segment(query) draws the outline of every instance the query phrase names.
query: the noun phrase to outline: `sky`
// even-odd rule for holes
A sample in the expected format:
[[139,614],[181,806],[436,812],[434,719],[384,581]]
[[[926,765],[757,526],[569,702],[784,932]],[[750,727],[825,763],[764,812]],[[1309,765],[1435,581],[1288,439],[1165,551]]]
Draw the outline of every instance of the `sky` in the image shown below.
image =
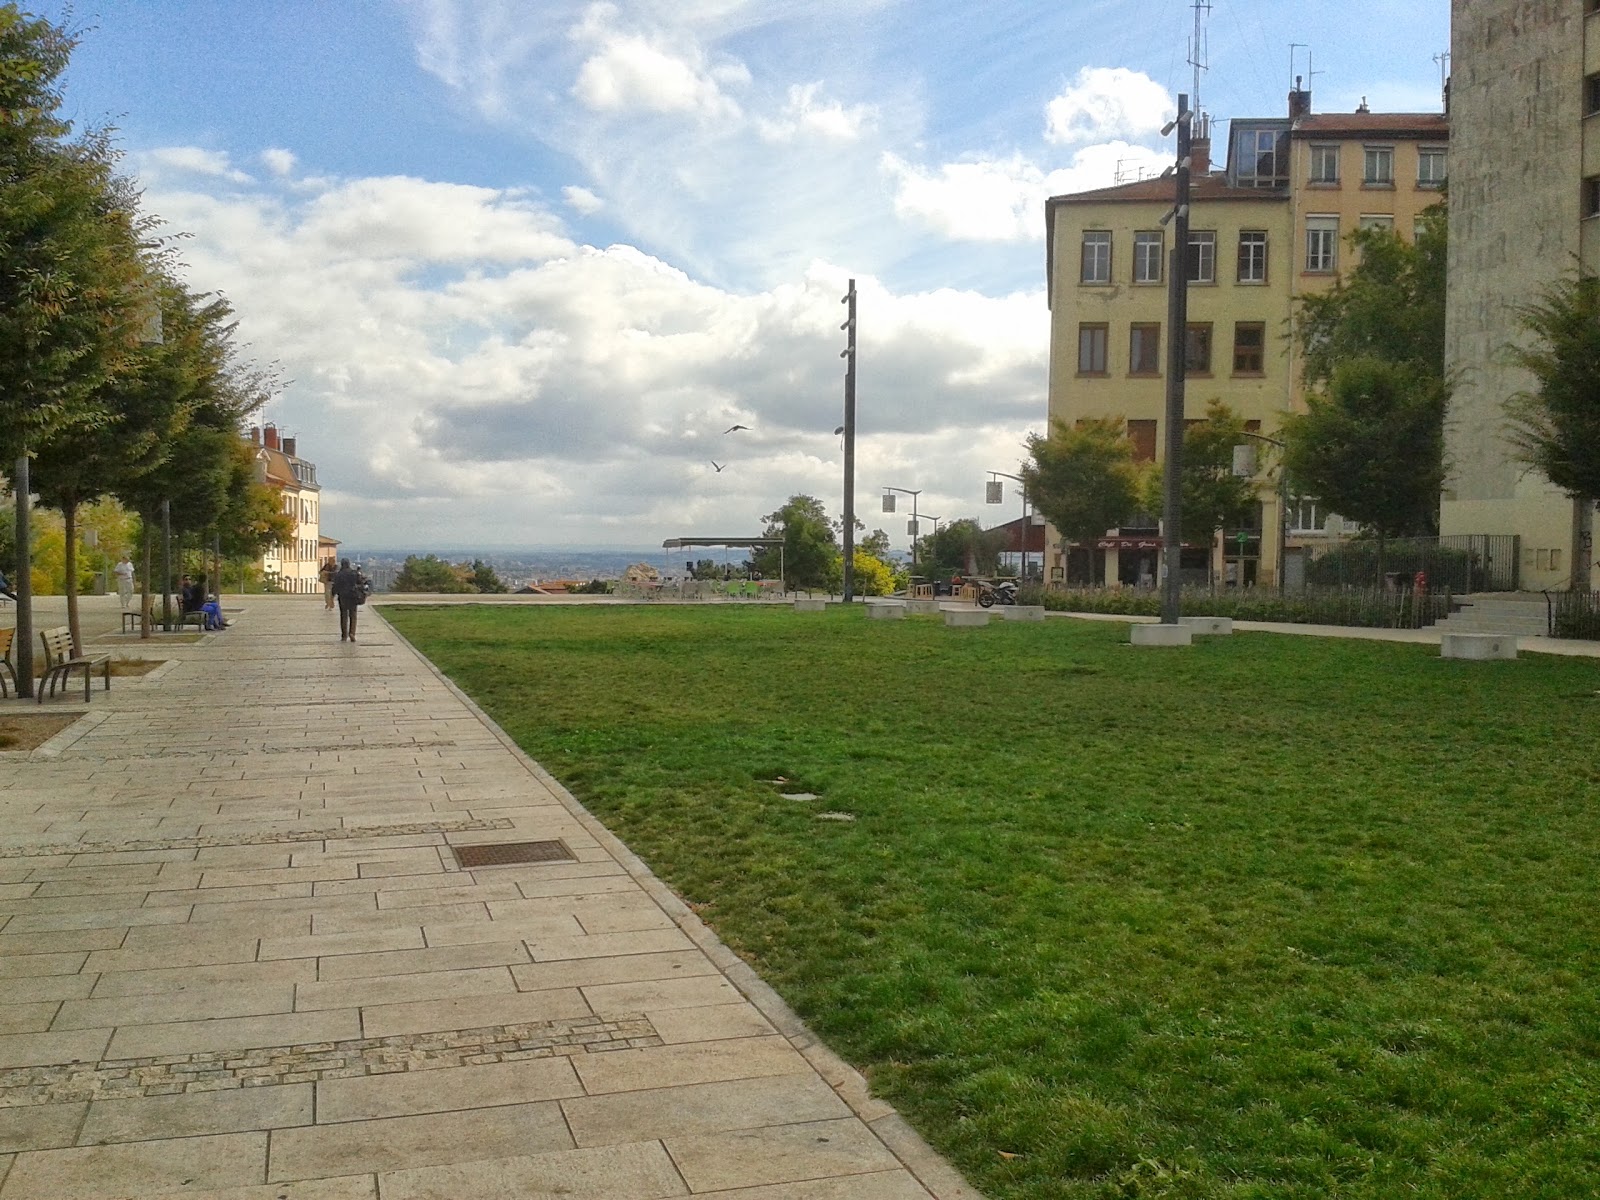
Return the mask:
[[[853,277],[859,294],[856,513],[905,550],[907,496],[894,517],[880,511],[884,487],[916,490],[922,515],[994,523],[1021,515],[1021,500],[983,504],[989,472],[1017,472],[1029,432],[1044,432],[1048,359],[1043,212],[1045,198],[1161,171],[1173,153],[1159,132],[1193,82],[1194,4],[1182,0],[103,0],[22,4],[81,33],[66,83],[66,115],[82,126],[111,126],[147,205],[181,241],[190,288],[227,295],[252,359],[277,365],[284,386],[264,412],[318,468],[324,533],[365,549],[558,545],[652,546],[669,537],[755,536],[766,515],[800,492],[842,511],[843,295]],[[1201,104],[1216,120],[1283,113],[1293,59],[1319,111],[1439,111],[1439,54],[1448,49],[1448,0],[1213,0],[1204,16]]]

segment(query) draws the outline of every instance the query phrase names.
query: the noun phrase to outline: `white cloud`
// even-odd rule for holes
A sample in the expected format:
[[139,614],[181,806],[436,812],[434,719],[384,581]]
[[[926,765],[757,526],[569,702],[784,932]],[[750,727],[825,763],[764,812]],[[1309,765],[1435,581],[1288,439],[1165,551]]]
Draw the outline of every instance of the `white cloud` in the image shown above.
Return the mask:
[[139,169],[148,174],[181,174],[223,179],[236,183],[248,183],[252,181],[248,174],[234,167],[228,154],[193,146],[156,148],[137,157]]
[[588,188],[573,185],[562,188],[562,197],[571,209],[584,216],[592,215],[604,208],[604,201],[595,193]]
[[982,159],[944,164],[935,169],[920,168],[891,153],[883,154],[882,169],[893,185],[895,211],[901,218],[925,226],[952,240],[982,242],[1041,240],[1044,235],[1044,203],[1048,196],[1097,188],[1159,172],[1169,159],[1156,152],[1121,141],[1085,147],[1076,152],[1069,167],[1048,171],[1018,153],[1003,159]]
[[577,73],[571,94],[589,110],[606,113],[646,112],[660,114],[680,113],[712,118],[736,118],[739,114],[739,105],[725,92],[725,87],[747,84],[751,76],[743,65],[732,60],[708,65],[703,49],[687,30],[678,29],[671,38],[618,29],[618,10],[613,4],[593,4],[570,33],[573,42],[592,47]]
[[757,127],[764,139],[774,142],[786,141],[802,134],[838,141],[854,141],[873,120],[874,111],[869,105],[858,105],[847,108],[837,101],[818,101],[821,82],[789,86],[787,102],[780,117],[776,120],[763,118],[757,119]]
[[269,148],[262,151],[258,157],[273,175],[280,177],[289,177],[293,172],[297,162],[296,156],[290,151],[280,148]]
[[1078,72],[1071,85],[1046,104],[1046,139],[1052,143],[1067,144],[1147,137],[1158,132],[1176,112],[1176,102],[1166,89],[1143,73],[1123,68],[1085,67]]

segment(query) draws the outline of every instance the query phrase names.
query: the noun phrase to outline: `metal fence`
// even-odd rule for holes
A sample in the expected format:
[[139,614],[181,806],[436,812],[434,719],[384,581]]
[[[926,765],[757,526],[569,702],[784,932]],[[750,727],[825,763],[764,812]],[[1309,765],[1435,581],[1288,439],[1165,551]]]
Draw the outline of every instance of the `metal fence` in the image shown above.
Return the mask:
[[1306,583],[1325,586],[1382,587],[1408,586],[1419,572],[1425,575],[1429,589],[1447,589],[1456,594],[1518,590],[1520,579],[1520,538],[1516,535],[1490,535],[1477,534],[1388,539],[1384,547],[1383,561],[1380,565],[1376,540],[1364,538],[1333,545],[1307,563]]
[[1544,593],[1547,602],[1548,632],[1552,637],[1592,640],[1600,640],[1600,592],[1548,592]]

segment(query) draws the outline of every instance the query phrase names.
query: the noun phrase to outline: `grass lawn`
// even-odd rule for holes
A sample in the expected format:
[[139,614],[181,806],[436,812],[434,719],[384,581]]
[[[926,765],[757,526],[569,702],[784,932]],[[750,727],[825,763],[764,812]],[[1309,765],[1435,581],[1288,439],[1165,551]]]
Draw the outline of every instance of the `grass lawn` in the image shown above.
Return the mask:
[[[1445,663],[1428,647],[1257,634],[1205,640],[1186,651],[1130,649],[1124,626],[1068,621],[948,631],[934,621],[868,622],[860,608],[814,615],[764,608],[387,608],[384,613],[639,854],[992,1200],[1092,1198],[1578,1197],[1600,1190],[1600,663],[1533,656],[1511,663]],[[782,800],[779,790],[815,791],[818,801]]]

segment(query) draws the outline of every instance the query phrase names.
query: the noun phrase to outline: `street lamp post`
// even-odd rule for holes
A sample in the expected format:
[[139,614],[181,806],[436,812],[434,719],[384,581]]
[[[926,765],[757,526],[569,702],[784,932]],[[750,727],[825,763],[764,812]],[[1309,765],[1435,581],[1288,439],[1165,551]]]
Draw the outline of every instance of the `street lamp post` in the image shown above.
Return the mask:
[[1168,367],[1165,403],[1166,439],[1163,484],[1162,556],[1165,569],[1159,621],[1164,625],[1178,625],[1181,612],[1181,468],[1184,428],[1187,327],[1190,181],[1192,118],[1186,93],[1178,96],[1178,116],[1161,131],[1166,136],[1177,130],[1174,206],[1159,222],[1164,227],[1171,220],[1174,226],[1174,244],[1169,256],[1168,295]]
[[[1280,592],[1284,590],[1287,580],[1285,560],[1289,514],[1288,505],[1287,473],[1284,465],[1280,460],[1277,479],[1279,512],[1275,577]],[[1271,445],[1281,450],[1287,449],[1285,443],[1278,439],[1247,430],[1239,430],[1242,435]],[[1243,584],[1241,559],[1240,574],[1240,583]]]
[[912,571],[914,575],[917,563],[916,554],[916,529],[918,516],[917,503],[921,490],[884,486],[883,490],[885,494],[882,498],[882,511],[888,513],[896,512],[896,500],[895,493],[907,494],[912,497],[913,509],[911,520],[911,561]]
[[995,471],[989,471],[991,478],[986,489],[986,503],[1001,503],[1003,498],[1002,492],[1003,486],[998,483],[998,478],[1002,477],[1024,484],[1021,493],[1023,502],[1021,528],[1019,540],[1020,552],[1019,580],[1026,581],[1028,558],[1027,539],[1031,525],[1029,519],[1029,499],[1027,495],[1025,481],[1018,475]]

